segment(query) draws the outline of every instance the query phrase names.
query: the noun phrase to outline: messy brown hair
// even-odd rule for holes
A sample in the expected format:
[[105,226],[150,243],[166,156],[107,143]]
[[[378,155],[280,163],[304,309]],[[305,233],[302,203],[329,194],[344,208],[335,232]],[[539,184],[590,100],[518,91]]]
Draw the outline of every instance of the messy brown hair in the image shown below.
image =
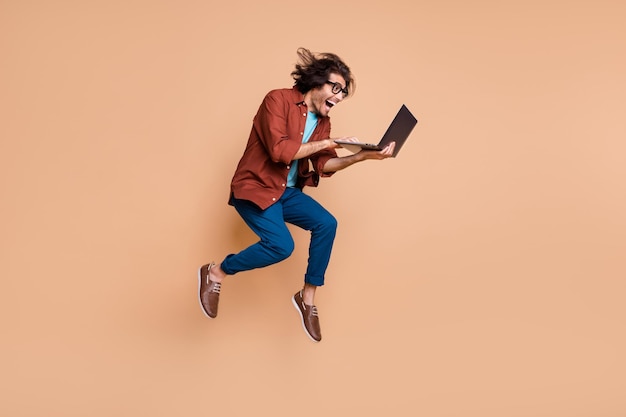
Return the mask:
[[300,61],[295,65],[295,69],[291,74],[295,81],[294,85],[300,92],[304,94],[310,90],[324,85],[329,79],[329,74],[334,73],[339,74],[345,79],[347,92],[350,97],[355,91],[354,78],[349,67],[335,54],[326,52],[315,54],[305,48],[298,48],[297,53]]

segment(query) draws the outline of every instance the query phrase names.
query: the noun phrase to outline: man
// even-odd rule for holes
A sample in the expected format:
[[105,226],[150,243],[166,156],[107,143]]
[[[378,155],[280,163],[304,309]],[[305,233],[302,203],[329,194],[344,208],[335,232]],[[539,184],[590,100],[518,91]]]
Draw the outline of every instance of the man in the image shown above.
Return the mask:
[[[330,53],[315,54],[301,47],[297,52],[300,60],[291,74],[295,81],[293,88],[275,89],[266,95],[255,116],[247,145],[232,179],[229,204],[234,207],[246,223],[261,238],[258,242],[236,254],[230,254],[219,264],[212,263],[201,266],[199,272],[199,300],[204,313],[211,318],[216,318],[222,282],[226,276],[274,264],[289,257],[295,246],[286,222],[311,231],[308,263],[303,288],[292,297],[292,301],[299,314],[306,334],[315,342],[322,340],[318,314],[314,301],[316,289],[324,284],[325,274],[330,259],[337,223],[334,217],[316,201],[301,190],[306,186],[317,186],[320,177],[329,177],[335,172],[365,160],[381,160],[392,156],[395,144],[390,145],[381,151],[363,151],[339,158],[334,148],[340,147],[330,136],[329,111],[354,91],[354,81],[350,69],[337,55]],[[341,138],[352,141],[357,138]]]

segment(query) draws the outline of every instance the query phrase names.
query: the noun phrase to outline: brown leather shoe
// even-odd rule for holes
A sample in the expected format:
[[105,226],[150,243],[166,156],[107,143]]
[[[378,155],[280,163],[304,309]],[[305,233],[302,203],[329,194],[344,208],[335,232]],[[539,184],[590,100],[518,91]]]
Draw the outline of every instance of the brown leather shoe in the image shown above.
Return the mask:
[[198,275],[199,281],[199,298],[200,304],[205,315],[210,318],[214,318],[217,317],[219,298],[221,287],[221,283],[216,282],[209,280],[209,271],[216,264],[210,263],[200,267]]
[[307,335],[312,341],[317,342],[321,341],[321,333],[318,314],[316,305],[306,305],[303,300],[302,295],[302,291],[298,291],[292,298],[292,302],[298,312],[299,312],[304,330]]

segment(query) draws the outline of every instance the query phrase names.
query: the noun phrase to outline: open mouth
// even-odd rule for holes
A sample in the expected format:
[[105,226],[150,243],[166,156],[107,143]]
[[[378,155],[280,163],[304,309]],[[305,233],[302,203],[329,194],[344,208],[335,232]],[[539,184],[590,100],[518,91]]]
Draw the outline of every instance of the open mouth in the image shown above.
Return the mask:
[[330,110],[332,108],[337,104],[329,100],[326,100],[326,104]]

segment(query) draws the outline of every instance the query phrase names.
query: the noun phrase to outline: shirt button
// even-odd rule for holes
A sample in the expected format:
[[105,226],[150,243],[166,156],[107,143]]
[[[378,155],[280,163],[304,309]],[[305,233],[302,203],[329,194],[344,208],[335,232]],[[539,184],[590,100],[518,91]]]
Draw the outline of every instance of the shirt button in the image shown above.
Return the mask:
[[303,132],[300,132],[301,135],[303,135]]
[[282,186],[285,187],[285,184],[283,182]]
[[302,115],[306,117],[306,113],[302,113],[304,114]]
[[272,198],[272,201],[276,201],[276,198]]
[[286,169],[290,169],[290,166],[288,165],[287,164]]

